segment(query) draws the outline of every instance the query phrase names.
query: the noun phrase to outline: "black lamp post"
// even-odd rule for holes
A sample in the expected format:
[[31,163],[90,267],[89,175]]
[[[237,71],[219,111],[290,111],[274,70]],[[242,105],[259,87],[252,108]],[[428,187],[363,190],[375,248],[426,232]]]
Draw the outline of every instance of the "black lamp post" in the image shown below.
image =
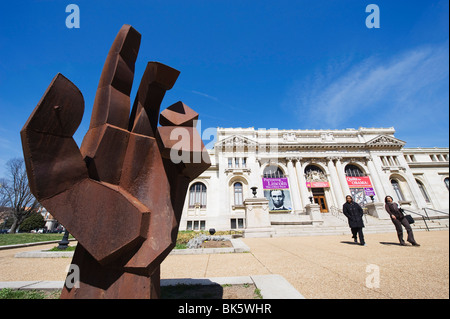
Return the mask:
[[63,250],[67,249],[68,248],[69,240],[68,242],[69,233],[67,229],[66,228],[62,239],[59,243],[58,247],[56,248]]
[[257,191],[257,187],[253,186],[252,188],[251,186],[252,192],[252,193],[254,196],[255,199],[256,197]]

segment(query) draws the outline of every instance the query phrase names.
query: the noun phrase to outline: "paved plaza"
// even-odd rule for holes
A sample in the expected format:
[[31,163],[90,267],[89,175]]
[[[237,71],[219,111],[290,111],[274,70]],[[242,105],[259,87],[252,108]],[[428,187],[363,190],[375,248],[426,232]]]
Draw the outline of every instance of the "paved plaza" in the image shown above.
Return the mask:
[[[403,247],[398,245],[396,232],[384,233],[366,234],[367,247],[356,245],[352,242],[350,231],[348,235],[265,238],[243,238],[243,242],[250,247],[250,253],[203,254],[199,255],[169,255],[162,264],[161,277],[165,279],[178,278],[231,277],[277,274],[282,276],[306,298],[344,298],[395,298],[449,298],[449,231],[418,231],[414,233],[421,247]],[[71,263],[71,258],[13,258],[17,252],[51,248],[54,244],[40,246],[5,250],[0,251],[0,281],[64,281],[66,273],[66,267]]]

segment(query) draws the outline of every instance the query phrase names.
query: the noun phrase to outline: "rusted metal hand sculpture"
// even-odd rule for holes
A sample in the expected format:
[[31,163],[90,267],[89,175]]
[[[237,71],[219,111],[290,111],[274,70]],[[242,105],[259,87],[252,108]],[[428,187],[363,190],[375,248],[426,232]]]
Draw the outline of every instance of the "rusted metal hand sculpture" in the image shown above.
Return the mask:
[[157,126],[161,103],[166,91],[171,89],[180,72],[158,62],[149,62],[141,80],[130,116],[130,95],[134,74],[134,67],[140,44],[140,34],[129,25],[124,25],[119,32],[108,54],[101,76],[96,95],[89,129],[79,149],[72,136],[82,120],[84,109],[84,99],[77,87],[61,74],[56,75],[21,131],[21,138],[31,191],[45,208],[61,222],[78,241],[72,263],[78,265],[80,272],[79,288],[65,286],[60,298],[158,298],[160,294],[160,264],[174,247],[188,184],[210,166],[209,157],[195,126],[198,114],[181,102],[174,103],[161,113],[159,120],[161,126]]

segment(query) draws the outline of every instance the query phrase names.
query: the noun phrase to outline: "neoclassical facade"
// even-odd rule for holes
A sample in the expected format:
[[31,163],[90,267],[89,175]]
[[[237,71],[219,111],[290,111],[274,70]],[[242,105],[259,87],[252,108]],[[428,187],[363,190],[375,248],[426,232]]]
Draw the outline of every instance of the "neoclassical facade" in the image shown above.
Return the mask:
[[[347,194],[351,194],[357,202],[364,206],[373,203],[383,202],[386,195],[390,195],[404,207],[418,211],[426,208],[449,212],[449,148],[405,148],[405,142],[394,137],[395,128],[366,128],[339,130],[266,130],[250,128],[217,128],[217,141],[212,150],[208,150],[212,163],[211,167],[191,183],[185,202],[180,230],[197,230],[213,228],[219,230],[244,229],[246,225],[246,199],[254,197],[267,198],[269,205],[269,212],[273,219],[288,215],[301,217],[309,214],[309,204],[317,204],[322,214],[341,209]],[[252,191],[256,186],[256,196]]]

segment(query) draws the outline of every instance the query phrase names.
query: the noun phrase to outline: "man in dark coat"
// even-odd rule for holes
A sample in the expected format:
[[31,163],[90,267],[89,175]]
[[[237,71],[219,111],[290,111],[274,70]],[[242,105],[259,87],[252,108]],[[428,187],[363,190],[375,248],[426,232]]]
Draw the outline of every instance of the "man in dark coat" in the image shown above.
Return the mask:
[[352,196],[348,195],[346,197],[346,202],[343,206],[343,211],[344,215],[348,218],[349,225],[351,229],[355,243],[357,243],[357,233],[359,237],[360,245],[366,246],[362,229],[364,225],[362,217],[363,217],[363,211],[359,204],[353,201]]

